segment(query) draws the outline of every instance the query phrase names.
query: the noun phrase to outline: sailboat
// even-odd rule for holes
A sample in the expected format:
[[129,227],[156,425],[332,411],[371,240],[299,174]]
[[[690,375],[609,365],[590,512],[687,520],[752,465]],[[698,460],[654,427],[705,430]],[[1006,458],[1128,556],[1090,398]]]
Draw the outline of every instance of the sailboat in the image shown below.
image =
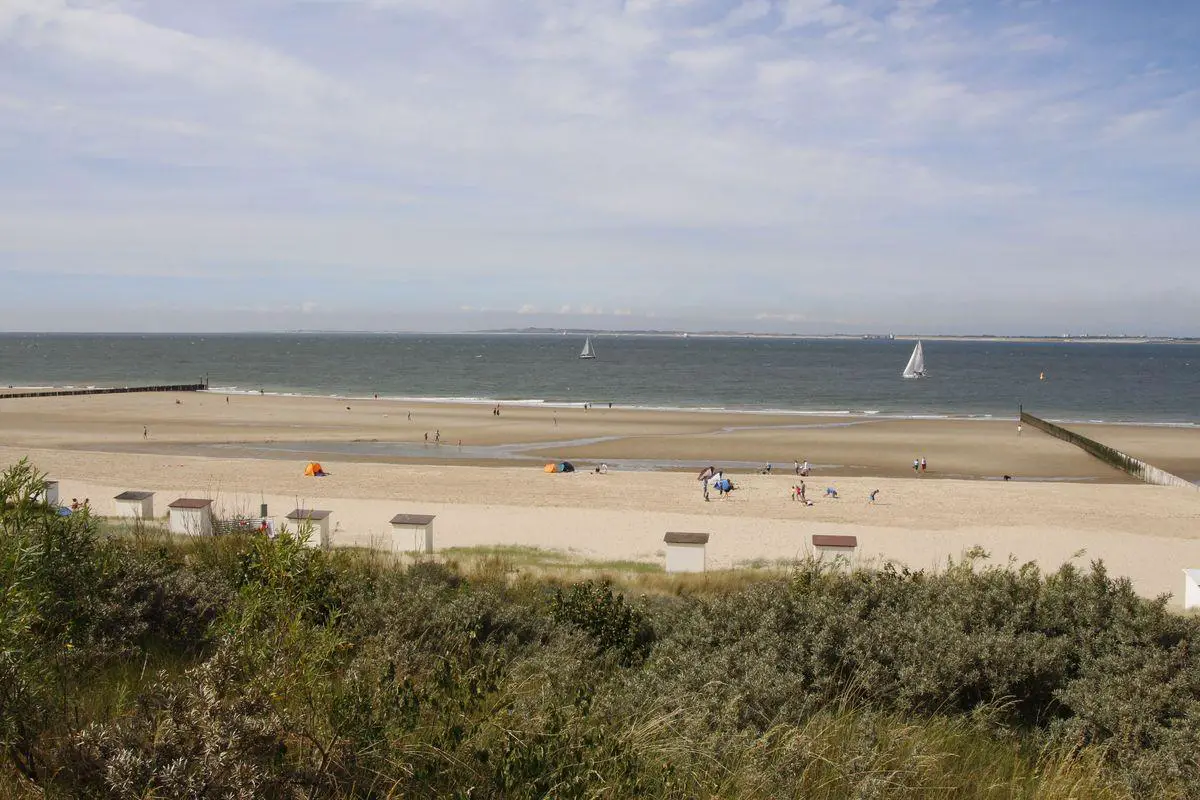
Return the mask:
[[925,369],[922,343],[919,339],[902,374],[905,379],[925,378]]
[[592,347],[590,337],[588,337],[579,356],[580,359],[594,359],[597,357]]

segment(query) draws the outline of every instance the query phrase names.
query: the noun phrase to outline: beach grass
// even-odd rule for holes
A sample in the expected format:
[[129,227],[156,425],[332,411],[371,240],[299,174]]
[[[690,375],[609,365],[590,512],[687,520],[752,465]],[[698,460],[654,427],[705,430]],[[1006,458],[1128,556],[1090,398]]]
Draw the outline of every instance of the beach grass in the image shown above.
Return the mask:
[[471,797],[840,798],[1182,798],[1200,781],[1192,743],[1173,722],[1200,715],[1200,666],[1190,659],[1200,628],[1095,566],[1044,574],[1031,565],[952,564],[936,574],[887,566],[868,571],[811,561],[687,575],[624,569],[625,561],[586,571],[570,552],[517,548],[473,548],[407,562],[362,550],[317,551],[293,536],[172,537],[158,528],[106,532],[86,514],[62,518],[25,500],[37,491],[0,501],[0,725],[0,800],[40,797],[442,797],[474,786]]

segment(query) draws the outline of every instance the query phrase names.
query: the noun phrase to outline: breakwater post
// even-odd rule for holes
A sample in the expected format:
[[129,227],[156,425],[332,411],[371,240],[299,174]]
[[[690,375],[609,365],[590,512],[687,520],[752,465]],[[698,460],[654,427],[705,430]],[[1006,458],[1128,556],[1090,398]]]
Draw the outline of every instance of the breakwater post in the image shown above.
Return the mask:
[[1113,448],[1022,411],[1019,414],[1020,421],[1038,429],[1054,437],[1074,445],[1100,460],[1149,484],[1187,488],[1200,491],[1200,486]]
[[207,390],[207,383],[194,384],[165,385],[138,387],[103,388],[83,389],[71,389],[44,391],[0,393],[0,399],[89,395],[112,394],[143,392],[185,392]]

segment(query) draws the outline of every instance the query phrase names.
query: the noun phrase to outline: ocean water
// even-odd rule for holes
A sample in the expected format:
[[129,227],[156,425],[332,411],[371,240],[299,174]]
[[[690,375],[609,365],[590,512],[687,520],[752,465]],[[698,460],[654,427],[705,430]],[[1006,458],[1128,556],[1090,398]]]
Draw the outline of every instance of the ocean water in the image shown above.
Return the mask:
[[1015,417],[1019,403],[1032,413],[1058,420],[1200,425],[1200,344],[974,342],[924,341],[928,378],[904,381],[900,375],[914,343],[910,341],[606,335],[592,336],[598,359],[578,360],[583,336],[504,334],[250,334],[148,335],[0,334],[0,386],[115,386],[197,382],[207,377],[213,390],[227,391],[411,398],[510,403],[613,404],[619,406],[900,416]]

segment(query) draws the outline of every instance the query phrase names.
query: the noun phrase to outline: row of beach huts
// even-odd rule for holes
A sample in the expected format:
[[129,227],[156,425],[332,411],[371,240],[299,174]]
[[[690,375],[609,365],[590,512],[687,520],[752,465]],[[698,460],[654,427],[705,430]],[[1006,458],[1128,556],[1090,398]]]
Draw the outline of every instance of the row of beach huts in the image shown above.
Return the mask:
[[[390,519],[392,533],[388,549],[396,553],[432,554],[434,550],[434,515],[399,513]],[[219,527],[213,515],[213,501],[209,499],[180,497],[167,505],[168,530],[176,534],[196,536],[215,535]],[[711,535],[697,532],[668,532],[665,536],[665,568],[668,573],[706,572],[706,549]],[[296,508],[285,516],[288,523],[299,529],[311,531],[306,543],[310,546],[327,549],[331,546],[330,531],[332,511]],[[116,518],[154,519],[154,492],[131,490],[116,495],[113,499]],[[858,545],[856,536],[813,534],[812,551],[819,556],[854,558]],[[1184,569],[1184,590],[1183,605],[1185,609],[1200,608],[1200,569]],[[58,482],[47,481],[46,502],[59,506]],[[264,529],[269,524],[264,505],[261,519]]]

